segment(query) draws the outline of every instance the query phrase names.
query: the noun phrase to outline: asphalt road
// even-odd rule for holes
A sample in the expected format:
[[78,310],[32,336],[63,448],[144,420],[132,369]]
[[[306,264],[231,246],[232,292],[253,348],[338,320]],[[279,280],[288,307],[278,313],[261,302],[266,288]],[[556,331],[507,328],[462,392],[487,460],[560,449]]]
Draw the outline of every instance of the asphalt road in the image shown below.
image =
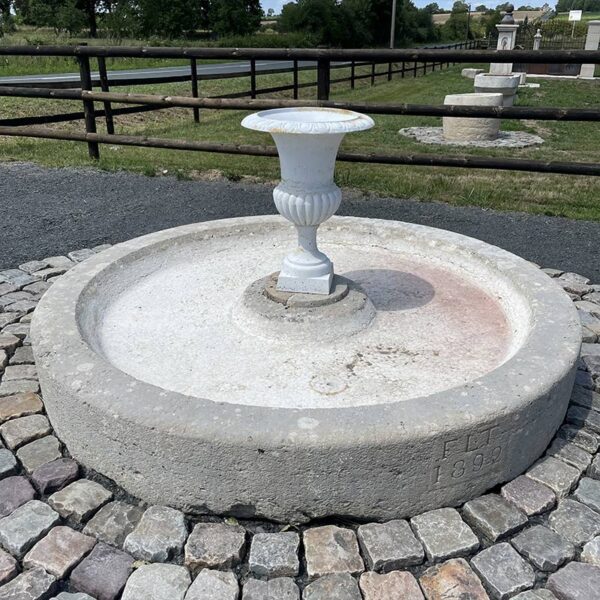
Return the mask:
[[[180,181],[171,177],[152,178],[128,173],[109,173],[91,169],[47,169],[24,163],[0,163],[0,269],[12,268],[28,260],[38,259],[104,243],[115,243],[161,229],[189,223],[231,217],[275,213],[270,186],[243,183]],[[454,207],[441,203],[372,197],[346,191],[339,214],[409,221],[459,232],[495,244],[544,266],[582,273],[600,284],[600,223],[486,210],[473,207]]]
[[[139,83],[149,83],[157,80],[164,81],[168,80],[179,81],[191,78],[191,66],[180,66],[178,67],[166,67],[109,71],[109,83],[115,84],[126,81],[130,86]],[[57,74],[0,77],[0,86],[49,87],[76,87],[80,85],[80,73],[64,73]],[[199,77],[217,77],[241,73],[250,74],[250,61],[238,61],[233,62],[210,64],[200,64],[197,68]],[[257,72],[267,73],[293,68],[293,61],[257,60],[256,65]],[[299,68],[315,67],[317,62],[311,61],[298,61]],[[98,72],[92,72],[92,80],[95,85],[99,85],[99,76]]]

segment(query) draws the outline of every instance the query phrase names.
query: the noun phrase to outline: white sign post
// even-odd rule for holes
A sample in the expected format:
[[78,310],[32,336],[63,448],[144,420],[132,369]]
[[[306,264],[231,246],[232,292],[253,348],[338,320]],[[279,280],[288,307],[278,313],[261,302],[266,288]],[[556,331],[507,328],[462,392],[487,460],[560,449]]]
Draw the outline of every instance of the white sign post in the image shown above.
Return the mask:
[[582,20],[582,10],[570,10],[568,20],[573,23],[572,29],[572,33],[571,37],[573,38],[574,37],[575,23]]

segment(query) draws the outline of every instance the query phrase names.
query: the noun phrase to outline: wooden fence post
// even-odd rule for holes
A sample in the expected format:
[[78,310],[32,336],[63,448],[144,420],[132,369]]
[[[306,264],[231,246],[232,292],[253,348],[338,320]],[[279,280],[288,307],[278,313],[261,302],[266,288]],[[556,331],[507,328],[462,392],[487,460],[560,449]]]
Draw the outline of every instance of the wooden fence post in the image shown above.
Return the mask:
[[401,76],[402,79],[405,78],[405,61],[402,61]]
[[[199,96],[199,89],[197,67],[197,62],[196,58],[191,58],[190,61],[191,75],[192,97],[197,99]],[[198,107],[194,107],[193,110],[194,122],[199,124],[200,120],[200,111]]]
[[299,94],[299,90],[298,88],[299,84],[298,61],[299,60],[294,60],[293,63],[293,97],[294,99],[298,99]]
[[354,90],[355,88],[355,60],[352,60],[351,63],[351,77],[350,75],[351,89]]
[[250,68],[251,90],[251,98],[254,99],[256,98],[256,61],[255,59],[251,59],[250,64],[251,70]]
[[330,60],[326,58],[319,58],[317,62],[317,96],[318,100],[329,100],[330,90]]
[[[80,72],[81,90],[92,91],[92,82],[89,56],[78,56],[77,59],[79,63]],[[84,99],[83,104],[86,133],[97,133],[95,117],[94,101]],[[98,142],[88,141],[88,150],[90,158],[97,160],[100,158]]]
[[371,85],[372,87],[375,83],[376,62],[372,62],[371,69]]
[[392,79],[392,62],[388,63],[388,78],[387,76],[388,81],[391,81]]
[[[108,92],[110,91],[105,57],[98,56],[97,59],[98,64],[101,88],[102,92]],[[112,135],[115,133],[114,126],[114,122],[111,102],[107,101],[103,103],[105,112],[106,126],[108,134]]]

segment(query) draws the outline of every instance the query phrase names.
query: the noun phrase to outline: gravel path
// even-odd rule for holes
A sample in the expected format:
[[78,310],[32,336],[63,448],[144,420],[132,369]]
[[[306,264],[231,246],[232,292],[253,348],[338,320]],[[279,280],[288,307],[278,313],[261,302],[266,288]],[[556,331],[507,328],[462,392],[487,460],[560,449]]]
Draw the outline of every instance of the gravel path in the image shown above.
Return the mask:
[[[48,169],[24,163],[4,163],[0,168],[0,269],[13,267],[26,261],[105,243],[114,243],[161,229],[199,221],[239,216],[274,213],[270,186],[246,183],[180,181],[171,177],[152,178],[128,173],[109,173],[91,169]],[[504,248],[537,263],[583,274],[595,281],[600,281],[600,223],[486,210],[473,207],[453,207],[445,204],[372,197],[347,192],[338,214],[400,220],[444,228],[475,237]]]

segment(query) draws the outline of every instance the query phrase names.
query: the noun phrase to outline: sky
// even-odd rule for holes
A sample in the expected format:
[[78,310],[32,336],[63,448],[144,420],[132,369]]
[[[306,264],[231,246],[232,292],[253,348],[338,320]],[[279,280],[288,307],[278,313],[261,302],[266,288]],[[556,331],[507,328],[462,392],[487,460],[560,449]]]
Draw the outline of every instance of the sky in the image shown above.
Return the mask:
[[[261,0],[261,4],[264,11],[267,12],[269,8],[273,8],[276,14],[279,14],[283,5],[291,1],[289,0]],[[506,0],[475,0],[472,2],[473,6],[480,4],[484,4],[489,7],[494,7],[500,4],[504,4]],[[454,2],[454,0],[437,0],[438,5],[442,8],[451,9]],[[515,4],[515,6],[524,5],[530,5],[534,6],[543,4],[545,0],[540,0],[535,2],[523,0],[525,1]],[[413,0],[413,1],[417,7],[422,7],[436,0]]]

